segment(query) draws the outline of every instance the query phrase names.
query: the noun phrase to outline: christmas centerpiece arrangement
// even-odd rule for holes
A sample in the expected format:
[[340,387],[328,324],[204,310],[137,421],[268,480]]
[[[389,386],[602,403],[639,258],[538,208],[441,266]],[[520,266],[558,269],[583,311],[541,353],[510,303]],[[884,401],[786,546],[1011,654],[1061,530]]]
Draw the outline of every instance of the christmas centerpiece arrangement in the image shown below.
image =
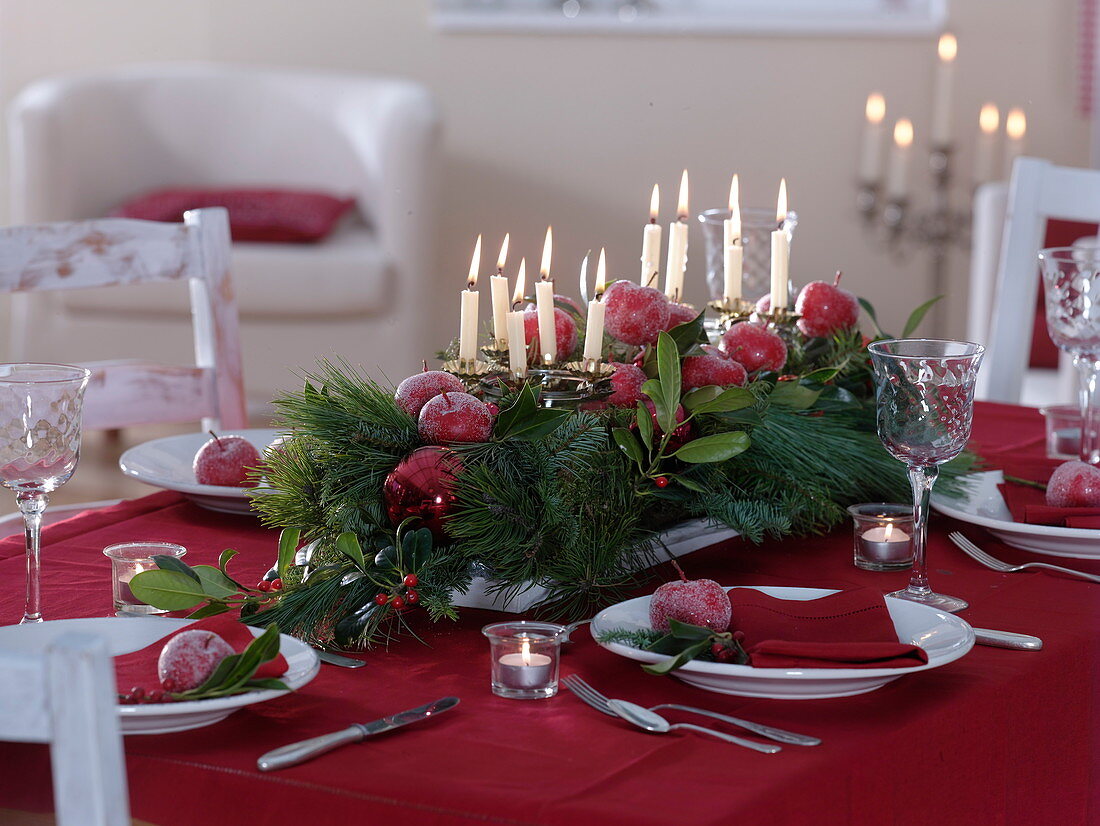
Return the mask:
[[[661,532],[694,518],[734,529],[748,541],[830,529],[853,501],[904,501],[909,493],[903,467],[885,452],[876,434],[865,338],[858,328],[861,303],[834,280],[808,283],[789,306],[786,244],[773,238],[772,291],[754,306],[732,288],[739,283],[739,229],[731,227],[725,294],[712,304],[719,323],[681,301],[687,228],[681,219],[672,228],[665,291],[655,288],[652,226],[646,232],[641,283],[621,279],[606,286],[606,257],[600,252],[594,297],[584,306],[554,291],[549,230],[532,302],[524,308],[526,264],[521,262],[513,296],[505,275],[507,238],[492,280],[492,329],[479,336],[477,283],[481,238],[461,298],[460,337],[443,351],[441,370],[425,369],[391,388],[343,361],[325,362],[307,376],[302,389],[275,400],[284,436],[264,453],[254,505],[267,525],[284,529],[276,562],[265,581],[249,588],[233,579],[226,556],[217,576],[191,577],[177,569],[136,576],[130,587],[141,599],[171,609],[198,608],[199,616],[235,609],[251,624],[272,625],[318,644],[361,648],[408,629],[412,611],[436,619],[456,616],[453,598],[479,576],[502,596],[544,588],[535,612],[557,620],[578,619],[625,597],[647,566],[666,558]],[[919,323],[927,304],[912,314],[903,336]],[[883,337],[869,303],[863,302],[876,336]]]

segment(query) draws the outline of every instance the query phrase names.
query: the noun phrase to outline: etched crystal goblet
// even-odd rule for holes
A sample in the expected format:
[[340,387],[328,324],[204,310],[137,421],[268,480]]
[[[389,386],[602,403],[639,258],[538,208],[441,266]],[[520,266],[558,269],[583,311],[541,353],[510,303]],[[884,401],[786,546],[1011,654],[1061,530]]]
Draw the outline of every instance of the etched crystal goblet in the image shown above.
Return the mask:
[[932,606],[950,612],[964,610],[968,604],[962,599],[933,592],[928,583],[926,564],[927,523],[931,490],[939,473],[939,466],[959,455],[968,442],[971,431],[975,382],[984,350],[981,345],[961,341],[914,339],[898,339],[875,342],[868,346],[875,376],[878,434],[889,453],[906,464],[913,493],[914,510],[913,565],[910,583],[905,589],[888,595]]
[[22,363],[18,364],[0,364],[0,484],[14,491],[25,525],[27,570],[26,605],[22,623],[41,622],[40,587],[40,533],[42,516],[48,504],[48,494],[66,482],[75,470],[79,458],[83,396],[91,371],[72,365]]
[[1100,353],[1100,248],[1063,247],[1043,249],[1039,253],[1044,282],[1047,326],[1052,340],[1061,349],[1071,355],[1079,378],[1079,403],[1081,418],[1080,461],[1100,466]]

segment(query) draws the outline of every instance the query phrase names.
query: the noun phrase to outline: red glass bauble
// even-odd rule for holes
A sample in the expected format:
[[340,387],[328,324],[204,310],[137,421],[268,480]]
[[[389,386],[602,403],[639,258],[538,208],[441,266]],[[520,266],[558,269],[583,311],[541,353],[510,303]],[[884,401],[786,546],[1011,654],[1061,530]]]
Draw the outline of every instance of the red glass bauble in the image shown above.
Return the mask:
[[447,541],[443,526],[443,519],[452,513],[455,502],[454,483],[462,468],[460,457],[452,450],[437,446],[428,446],[417,449],[404,458],[386,478],[383,485],[383,498],[387,514],[395,528],[408,517],[418,517],[423,521],[415,527],[429,527],[437,543]]

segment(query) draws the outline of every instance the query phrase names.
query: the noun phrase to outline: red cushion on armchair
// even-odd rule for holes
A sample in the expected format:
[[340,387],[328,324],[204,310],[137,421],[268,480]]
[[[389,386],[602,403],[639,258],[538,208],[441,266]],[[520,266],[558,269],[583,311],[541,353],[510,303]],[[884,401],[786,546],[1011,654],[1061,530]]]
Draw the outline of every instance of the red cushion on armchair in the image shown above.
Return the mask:
[[355,203],[354,198],[340,198],[327,193],[301,190],[263,189],[201,189],[167,188],[146,193],[117,206],[110,216],[169,222],[182,222],[183,213],[191,209],[219,206],[228,209],[232,238],[237,241],[304,243],[320,241],[330,234],[340,219]]

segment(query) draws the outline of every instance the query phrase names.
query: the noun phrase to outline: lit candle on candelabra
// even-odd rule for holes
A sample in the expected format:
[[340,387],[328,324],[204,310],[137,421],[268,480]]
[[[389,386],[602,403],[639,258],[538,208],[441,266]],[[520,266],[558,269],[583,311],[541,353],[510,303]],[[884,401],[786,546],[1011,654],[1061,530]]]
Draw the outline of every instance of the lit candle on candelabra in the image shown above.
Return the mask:
[[684,273],[687,261],[689,208],[688,203],[688,174],[686,168],[682,175],[679,192],[677,218],[670,226],[670,232],[666,266],[665,294],[672,301],[681,302],[683,293]]
[[650,209],[650,218],[643,231],[643,243],[641,259],[641,272],[640,285],[650,287],[656,287],[659,277],[659,260],[660,256],[662,231],[660,226],[657,222],[659,210],[659,187],[655,184],[652,191]]
[[993,179],[998,144],[1000,116],[997,106],[992,103],[987,103],[982,106],[979,116],[979,131],[975,153],[974,172],[974,185],[978,186]]
[[865,108],[866,123],[864,129],[859,179],[861,184],[873,186],[879,183],[882,174],[884,137],[884,120],[886,109],[885,100],[882,94],[875,92],[868,96]]
[[771,308],[773,312],[786,308],[788,304],[789,256],[789,241],[785,227],[787,212],[787,191],[785,178],[781,180],[777,205],[777,218],[778,228],[771,233],[771,282],[770,286]]
[[550,277],[552,250],[552,227],[548,227],[545,238],[540,269],[540,280],[536,285],[536,299],[541,361],[548,366],[557,361],[554,295],[553,282]]
[[909,160],[914,135],[912,122],[905,117],[897,121],[894,130],[894,143],[887,180],[886,191],[888,199],[893,202],[900,202],[906,199],[908,188]]
[[495,350],[502,351],[507,345],[507,314],[509,310],[509,295],[507,279],[503,273],[507,258],[509,243],[509,234],[506,234],[502,244],[497,263],[497,273],[490,277],[494,327]]
[[525,275],[526,264],[524,257],[520,262],[515,290],[512,297],[512,309],[507,315],[507,333],[509,356],[509,369],[515,377],[520,378],[526,377],[527,367],[527,348],[522,303],[524,299]]
[[459,361],[473,362],[477,359],[477,354],[479,295],[475,287],[481,258],[482,236],[478,235],[468,275],[467,288],[460,293],[461,303],[459,349]]
[[1006,132],[1008,139],[1005,155],[1005,178],[1010,180],[1015,159],[1024,152],[1024,141],[1026,133],[1026,116],[1020,108],[1014,108],[1009,111],[1006,120]]
[[606,286],[606,271],[605,250],[601,247],[597,268],[596,280],[594,290],[594,297],[589,303],[583,357],[586,369],[590,369],[600,362],[602,355],[602,348],[604,327],[605,307],[602,299]]
[[743,258],[741,215],[739,203],[739,175],[733,174],[729,197],[729,208],[732,216],[723,222],[724,278],[723,300],[727,307],[731,307],[741,298],[742,290]]
[[943,149],[951,145],[951,126],[954,62],[957,55],[957,40],[952,33],[944,33],[940,38],[938,44],[938,54],[939,60],[936,71],[935,94],[931,127],[931,142],[934,149]]

